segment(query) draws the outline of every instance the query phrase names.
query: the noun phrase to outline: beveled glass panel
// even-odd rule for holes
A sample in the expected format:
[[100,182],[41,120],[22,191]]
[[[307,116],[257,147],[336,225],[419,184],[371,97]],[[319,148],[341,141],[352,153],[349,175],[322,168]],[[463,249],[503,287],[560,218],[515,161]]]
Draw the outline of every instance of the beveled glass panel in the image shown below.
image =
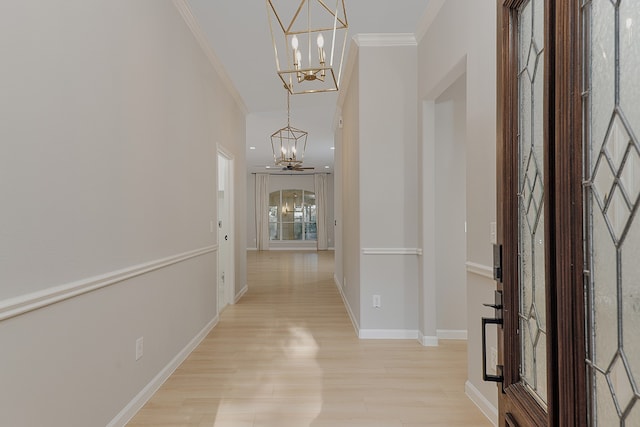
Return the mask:
[[618,348],[617,333],[617,326],[616,249],[609,231],[599,210],[595,209],[593,216],[592,236],[594,249],[593,256],[592,275],[593,283],[597,285],[593,290],[593,299],[594,306],[592,332],[594,336],[594,346],[592,359],[598,367],[605,371],[611,362]]
[[622,234],[630,215],[629,209],[626,203],[620,188],[616,185],[611,195],[611,199],[607,209],[606,216],[613,231],[614,236],[617,242],[621,239]]
[[619,116],[615,115],[606,137],[605,146],[605,151],[612,161],[613,170],[617,171],[621,168],[623,159],[625,155],[630,141],[630,137],[627,132]]
[[605,155],[603,154],[600,156],[592,176],[593,183],[596,194],[599,209],[604,210],[612,192],[615,178],[614,174]]
[[536,45],[540,50],[545,44],[544,39],[544,1],[535,1],[533,7],[534,7],[533,26],[533,38]]
[[535,350],[536,362],[536,378],[537,394],[545,403],[547,399],[547,382],[546,378],[547,374],[547,363],[541,363],[541,360],[546,360],[546,352],[547,348],[546,343],[546,335],[541,333],[537,342]]
[[640,426],[640,404],[635,403],[635,405],[626,419],[626,425],[631,426]]
[[640,67],[640,5],[637,1],[625,0],[620,2],[619,8],[620,18],[620,106],[630,125],[636,135],[640,135],[640,85],[640,80],[638,74]]
[[519,47],[519,62],[521,65],[520,70],[526,70],[531,43],[533,35],[532,32],[532,19],[533,15],[532,4],[532,0],[529,0],[521,7],[518,21],[519,29],[518,27]]
[[523,383],[542,404],[546,405],[546,337],[540,325],[545,320],[540,314],[545,312],[545,269],[544,218],[544,69],[544,35],[534,35],[532,31],[537,19],[544,20],[544,9],[544,0],[531,0],[520,7],[518,19],[519,55],[518,73],[519,103],[518,119],[519,125],[518,150],[519,202],[518,222],[520,255],[519,262],[519,299],[521,371],[521,379]]
[[[530,147],[533,135],[532,126],[532,121],[533,117],[532,112],[532,84],[526,76],[520,74],[519,83],[519,113],[518,117],[519,121],[519,131],[520,145],[523,147]],[[522,170],[526,170],[531,152],[532,151],[528,150],[520,153],[520,161],[519,166]],[[520,181],[520,187],[522,188],[524,182]],[[532,181],[530,185],[534,185]]]
[[587,69],[585,113],[588,119],[585,149],[587,161],[585,181],[587,187],[585,203],[587,223],[586,265],[589,270],[587,316],[589,320],[587,334],[591,339],[587,357],[594,398],[590,403],[592,424],[596,426],[621,426],[640,425],[636,409],[639,405],[637,393],[640,358],[640,287],[638,278],[640,273],[640,233],[637,214],[640,179],[638,172],[640,165],[639,146],[634,129],[640,120],[640,82],[637,77],[640,64],[640,38],[637,30],[640,19],[640,5],[637,0],[592,0],[586,10],[588,42],[585,54]]
[[625,191],[626,195],[628,196],[630,205],[632,206],[636,204],[640,195],[640,155],[635,145],[631,144],[626,158],[624,167],[620,176],[620,182]]
[[531,389],[535,390],[535,370],[534,349],[532,339],[533,334],[529,328],[530,324],[527,318],[521,318],[520,326],[521,348],[521,366],[520,373],[522,381]]
[[626,237],[621,247],[622,264],[621,269],[623,274],[622,279],[622,294],[623,306],[622,310],[623,340],[623,345],[626,356],[629,363],[629,367],[635,381],[640,387],[640,221],[635,220],[632,224]]
[[622,357],[617,356],[611,366],[607,375],[609,382],[609,387],[619,416],[622,417],[628,406],[634,397],[633,389],[624,363]]
[[592,15],[591,38],[590,42],[591,48],[590,56],[591,78],[589,91],[590,105],[590,124],[592,140],[592,157],[596,158],[604,139],[610,120],[613,116],[615,103],[615,9],[610,0],[593,0],[591,4]]
[[604,375],[600,373],[595,373],[595,398],[596,406],[593,408],[596,412],[595,421],[596,419],[595,425],[605,427],[618,425],[618,417],[617,412],[612,395],[611,395],[607,381]]

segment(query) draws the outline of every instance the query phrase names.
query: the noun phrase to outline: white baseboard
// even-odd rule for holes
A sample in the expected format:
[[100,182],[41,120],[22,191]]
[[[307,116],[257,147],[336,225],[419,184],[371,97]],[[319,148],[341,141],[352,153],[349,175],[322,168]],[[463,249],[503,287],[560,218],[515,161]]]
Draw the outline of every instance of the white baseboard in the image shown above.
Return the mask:
[[249,247],[245,250],[250,251],[256,251],[258,250],[257,247]]
[[342,288],[341,284],[338,279],[334,273],[334,281],[337,287],[344,304],[357,336],[359,335],[359,327],[358,323],[344,294]]
[[435,347],[439,345],[438,336],[426,336],[419,332],[419,335],[418,340],[421,344],[422,345],[426,347]]
[[467,380],[465,384],[465,393],[469,398],[480,410],[493,425],[497,427],[498,425],[498,411],[496,407],[483,395],[480,392],[471,382]]
[[217,324],[220,319],[216,316],[152,379],[120,412],[106,427],[116,427],[125,426],[136,414],[161,386]]
[[317,251],[317,247],[316,246],[310,247],[275,247],[271,246],[268,250],[273,251]]
[[245,285],[235,297],[234,300],[234,304],[239,302],[241,298],[245,295],[248,290],[248,286],[246,283]]
[[418,339],[419,334],[417,330],[389,329],[359,329],[359,339]]
[[436,332],[438,339],[447,340],[467,340],[468,336],[467,330],[445,330],[437,329]]

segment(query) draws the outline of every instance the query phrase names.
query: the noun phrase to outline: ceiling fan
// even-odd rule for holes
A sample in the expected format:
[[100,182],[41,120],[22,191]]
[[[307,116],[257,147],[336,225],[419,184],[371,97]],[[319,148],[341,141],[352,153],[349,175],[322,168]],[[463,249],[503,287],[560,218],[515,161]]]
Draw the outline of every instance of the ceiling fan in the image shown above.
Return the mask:
[[295,171],[312,170],[316,168],[312,167],[302,167],[301,164],[289,164],[282,168],[283,171]]

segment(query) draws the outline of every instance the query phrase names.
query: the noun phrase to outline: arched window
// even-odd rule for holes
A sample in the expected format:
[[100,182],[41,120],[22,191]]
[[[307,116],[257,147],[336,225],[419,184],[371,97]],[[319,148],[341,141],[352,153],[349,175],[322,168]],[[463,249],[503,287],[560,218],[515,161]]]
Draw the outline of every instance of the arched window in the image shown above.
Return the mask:
[[270,193],[269,200],[269,228],[270,240],[293,241],[314,241],[317,239],[316,218],[316,210],[315,193],[304,190],[279,190]]

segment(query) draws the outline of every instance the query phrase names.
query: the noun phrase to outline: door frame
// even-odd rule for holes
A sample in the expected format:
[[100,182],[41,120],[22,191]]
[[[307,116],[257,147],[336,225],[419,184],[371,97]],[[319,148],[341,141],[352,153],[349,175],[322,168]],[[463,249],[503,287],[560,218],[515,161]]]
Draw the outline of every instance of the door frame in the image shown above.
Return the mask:
[[[229,304],[235,304],[235,232],[234,234],[235,226],[235,201],[234,182],[233,178],[234,174],[234,156],[218,143],[216,162],[219,169],[220,165],[220,158],[224,158],[227,163],[226,178],[226,189],[229,194],[225,196],[228,213],[228,224],[227,228],[231,235],[228,245],[228,251],[226,259],[227,263],[227,275],[225,276],[224,299],[222,302],[218,301],[218,307],[224,307]],[[218,250],[217,263],[218,263],[216,287],[219,291],[220,253],[222,249],[219,244]],[[218,200],[217,194],[219,190],[218,175],[216,173],[216,204]],[[217,211],[215,215],[220,215]],[[218,227],[218,236],[220,231]]]
[[518,290],[513,287],[518,277],[518,251],[517,198],[508,195],[517,194],[517,147],[512,143],[518,135],[517,112],[517,32],[515,12],[526,0],[497,0],[497,7],[497,168],[497,197],[498,243],[503,246],[503,281],[497,286],[504,294],[504,327],[498,331],[499,363],[504,366],[504,381],[499,390],[499,425],[518,425],[518,418],[527,420],[527,425],[584,426],[587,421],[587,400],[583,276],[583,219],[582,202],[583,124],[582,101],[583,58],[581,9],[578,0],[567,2],[545,1],[545,97],[544,101],[545,179],[544,203],[546,252],[547,370],[548,399],[546,412],[519,383]]

